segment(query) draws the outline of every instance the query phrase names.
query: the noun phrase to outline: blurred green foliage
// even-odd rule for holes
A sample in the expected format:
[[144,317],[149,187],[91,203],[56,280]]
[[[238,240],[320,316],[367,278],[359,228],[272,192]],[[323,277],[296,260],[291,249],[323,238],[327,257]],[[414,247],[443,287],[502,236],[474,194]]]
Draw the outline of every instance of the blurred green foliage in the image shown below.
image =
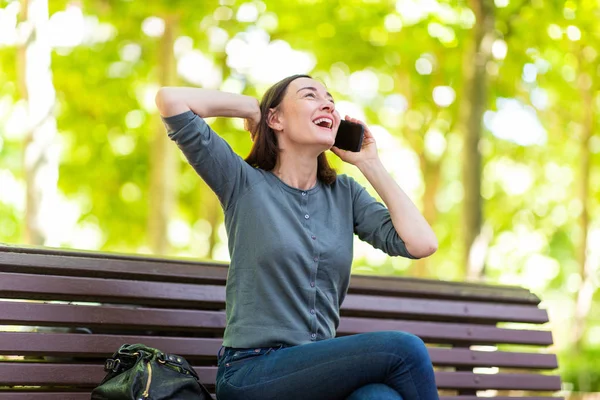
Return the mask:
[[[341,108],[363,118],[376,131],[381,155],[393,175],[419,206],[433,205],[427,215],[438,236],[441,248],[424,266],[428,277],[452,280],[465,279],[460,238],[463,188],[461,183],[462,135],[459,112],[465,104],[464,71],[478,61],[464,56],[476,22],[470,1],[305,0],[301,1],[157,1],[144,3],[122,0],[87,0],[76,4],[61,0],[49,0],[50,36],[54,44],[51,66],[57,101],[55,111],[61,148],[56,221],[63,229],[45,244],[123,252],[149,253],[148,233],[150,178],[152,135],[156,130],[165,133],[152,101],[159,84],[159,68],[166,56],[160,46],[160,26],[171,20],[176,30],[175,50],[180,85],[213,87],[260,97],[278,73],[309,72],[324,81]],[[485,66],[489,84],[485,130],[479,147],[483,157],[482,196],[484,200],[485,280],[526,286],[539,295],[549,309],[555,339],[563,355],[560,360],[563,376],[579,390],[600,390],[598,356],[600,325],[598,287],[600,283],[600,78],[600,4],[596,1],[495,0],[495,34],[486,42],[495,56]],[[0,0],[0,121],[0,242],[22,243],[24,239],[24,120],[18,86],[17,42],[10,42],[10,28],[19,1]],[[212,193],[178,154],[175,202],[165,237],[172,255],[226,260],[222,213]],[[354,273],[409,275],[416,271],[414,262],[388,258],[357,243]],[[573,357],[571,324],[579,291],[587,278],[594,287],[593,303],[586,318],[581,350]],[[239,121],[219,119],[210,124],[244,157],[252,144]],[[588,272],[583,277],[577,253],[583,237],[580,218],[584,209],[588,214]],[[368,184],[356,171],[331,158],[337,168]],[[589,180],[584,182],[580,162],[585,153],[589,158]],[[587,200],[582,202],[579,194],[583,184],[588,186]],[[61,204],[74,213],[70,219],[60,214]],[[589,127],[593,133],[585,146],[581,143]],[[76,45],[60,42],[79,37]]]

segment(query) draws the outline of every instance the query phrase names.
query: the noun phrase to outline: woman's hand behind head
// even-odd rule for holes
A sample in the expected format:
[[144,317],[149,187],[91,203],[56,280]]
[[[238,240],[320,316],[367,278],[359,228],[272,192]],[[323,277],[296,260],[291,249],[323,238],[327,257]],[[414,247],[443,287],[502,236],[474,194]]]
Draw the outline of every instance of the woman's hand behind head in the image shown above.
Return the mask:
[[254,141],[257,133],[258,125],[260,118],[258,120],[248,118],[244,120],[244,129],[250,133],[251,135],[251,140]]
[[252,116],[244,119],[244,129],[250,133],[252,142],[256,139],[257,132],[261,117],[261,113],[259,104],[257,99],[257,105],[256,110]]

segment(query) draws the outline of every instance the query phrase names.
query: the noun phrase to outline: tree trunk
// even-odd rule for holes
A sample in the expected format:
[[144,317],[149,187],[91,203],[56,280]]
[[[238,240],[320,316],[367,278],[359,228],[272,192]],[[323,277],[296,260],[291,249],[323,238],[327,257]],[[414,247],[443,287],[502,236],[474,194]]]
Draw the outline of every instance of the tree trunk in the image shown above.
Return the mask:
[[573,344],[576,352],[581,351],[586,328],[587,317],[591,309],[593,296],[595,290],[593,264],[588,258],[588,235],[590,222],[589,211],[590,167],[590,140],[593,134],[595,122],[593,95],[594,91],[590,88],[581,88],[583,113],[583,132],[580,144],[578,198],[582,207],[578,222],[581,233],[581,239],[577,248],[577,259],[579,266],[580,281],[582,282],[580,289],[577,294],[574,317],[574,327]]
[[[423,197],[423,215],[432,227],[438,214],[435,202],[440,184],[441,177],[440,168],[443,157],[437,161],[429,161],[422,150],[419,157],[420,161],[421,170],[423,174],[425,187]],[[423,278],[430,276],[429,266],[431,258],[427,257],[415,261],[411,272],[411,276]]]
[[460,115],[461,125],[465,134],[463,150],[463,187],[464,191],[463,208],[464,229],[463,234],[463,263],[466,267],[465,275],[472,279],[479,279],[483,274],[483,263],[475,261],[471,255],[474,242],[481,233],[482,219],[481,179],[482,171],[482,162],[479,146],[482,133],[482,119],[487,103],[487,78],[486,65],[491,56],[491,47],[493,42],[494,26],[493,1],[489,0],[471,0],[470,5],[476,16],[476,23],[474,27],[472,40],[464,56],[463,63],[465,93],[462,100]]
[[[167,254],[169,247],[167,235],[169,216],[173,214],[176,195],[175,189],[176,167],[176,148],[166,135],[164,125],[158,120],[151,143],[150,156],[150,184],[148,230],[150,247],[155,254]],[[165,30],[160,42],[158,57],[159,74],[158,79],[160,86],[174,85],[176,81],[175,59],[173,48],[176,35],[175,30],[178,22],[172,17],[166,17],[165,22]]]
[[[424,191],[422,201],[422,208],[423,216],[433,228],[438,215],[438,211],[436,205],[436,199],[441,182],[441,165],[444,161],[446,155],[446,151],[438,158],[427,157],[424,138],[431,127],[433,127],[440,117],[439,112],[433,114],[429,123],[425,125],[423,131],[418,133],[418,140],[412,136],[407,137],[413,149],[419,156],[419,164],[422,172],[424,184]],[[432,261],[431,257],[427,257],[414,261],[409,275],[417,277],[424,278],[431,276],[430,267]],[[435,57],[439,61],[440,65],[444,65],[444,52],[436,52]],[[438,75],[435,85],[443,85],[444,81]],[[407,82],[407,89],[412,98],[411,86],[410,82]],[[448,132],[453,130],[448,128]]]
[[27,103],[27,129],[24,141],[24,170],[26,186],[26,201],[24,243],[36,245],[44,245],[48,238],[48,228],[55,226],[54,204],[57,200],[57,193],[59,150],[56,142],[57,132],[56,121],[53,113],[56,97],[52,79],[51,62],[51,48],[46,30],[48,25],[48,0],[21,0],[20,28],[26,32],[24,42],[20,44],[17,51],[18,75],[18,86],[21,98]]

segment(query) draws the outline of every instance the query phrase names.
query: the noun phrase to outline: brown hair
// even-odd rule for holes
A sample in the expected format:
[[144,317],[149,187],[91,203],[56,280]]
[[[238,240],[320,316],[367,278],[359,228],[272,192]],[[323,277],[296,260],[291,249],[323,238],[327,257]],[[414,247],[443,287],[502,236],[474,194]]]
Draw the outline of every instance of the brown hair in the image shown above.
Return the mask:
[[[260,103],[261,117],[255,132],[253,132],[254,142],[253,146],[245,161],[252,166],[260,168],[267,171],[272,171],[276,164],[279,152],[277,137],[273,129],[269,126],[267,121],[270,109],[278,107],[283,99],[289,85],[294,80],[300,78],[313,78],[308,75],[294,75],[283,79],[275,84],[266,91]],[[329,164],[326,157],[325,151],[318,156],[317,179],[322,182],[329,185],[335,181],[337,176],[336,172]]]

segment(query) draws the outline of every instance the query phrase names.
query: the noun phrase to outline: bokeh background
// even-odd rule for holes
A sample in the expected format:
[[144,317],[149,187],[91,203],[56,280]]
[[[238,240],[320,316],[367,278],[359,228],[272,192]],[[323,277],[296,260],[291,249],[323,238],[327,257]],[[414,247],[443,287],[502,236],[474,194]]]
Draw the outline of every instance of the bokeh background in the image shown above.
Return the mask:
[[[392,258],[357,241],[353,273],[425,277],[434,279],[479,281],[525,286],[541,297],[548,308],[566,392],[600,392],[600,121],[600,0],[394,0],[219,0],[190,1],[174,0],[0,0],[0,242],[141,254],[152,254],[228,261],[222,211],[215,196],[185,162],[174,144],[169,142],[153,102],[156,90],[163,85],[183,85],[225,90],[260,97],[269,86],[281,78],[294,73],[309,73],[324,82],[335,97],[340,113],[366,120],[374,133],[385,165],[434,227],[441,245],[434,256],[417,262]],[[252,144],[241,119],[210,119],[211,125],[244,157]],[[339,172],[351,174],[373,192],[359,172],[330,156]]]

